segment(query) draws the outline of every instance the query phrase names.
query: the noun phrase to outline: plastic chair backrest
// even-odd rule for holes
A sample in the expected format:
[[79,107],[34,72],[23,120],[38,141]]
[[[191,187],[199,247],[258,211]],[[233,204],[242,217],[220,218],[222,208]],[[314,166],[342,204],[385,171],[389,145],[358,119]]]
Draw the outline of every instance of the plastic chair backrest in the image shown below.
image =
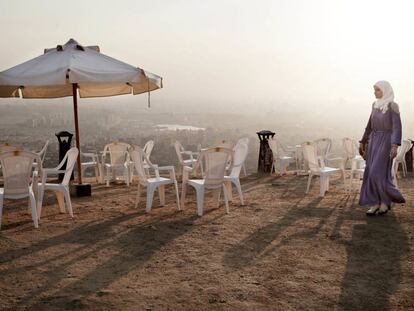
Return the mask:
[[140,148],[136,146],[133,151],[131,151],[130,155],[133,162],[136,170],[138,174],[139,181],[142,185],[147,183],[147,177],[144,166],[144,155],[145,155],[144,151]]
[[407,153],[412,146],[412,142],[409,140],[403,140],[401,145],[398,151],[396,158],[399,161],[403,161],[406,153]]
[[76,147],[72,147],[72,148],[68,150],[65,156],[59,165],[59,166],[65,162],[67,159],[66,166],[64,176],[62,181],[62,185],[68,185],[70,180],[71,176],[73,170],[77,159],[78,153],[79,152],[77,148]]
[[235,146],[234,150],[232,168],[230,175],[230,176],[238,178],[239,177],[242,166],[246,159],[248,152],[248,148],[247,144],[243,143],[239,143]]
[[287,155],[286,154],[286,153],[277,139],[273,138],[269,138],[268,141],[269,146],[272,151],[274,159],[275,158],[281,158]]
[[350,138],[343,138],[343,145],[347,158],[353,158],[358,155],[356,145],[355,140]]
[[112,142],[114,143],[107,144],[104,149],[104,152],[109,151],[110,159],[110,164],[113,166],[119,165],[123,165],[127,159],[128,150],[130,149],[130,145],[126,143],[118,142]]
[[317,152],[317,148],[315,144],[316,143],[308,142],[304,142],[302,145],[303,156],[304,156],[306,162],[307,162],[310,169],[312,171],[318,172],[321,168],[319,164]]
[[204,187],[207,189],[217,189],[221,187],[223,183],[226,165],[228,160],[231,156],[232,150],[228,148],[218,147],[214,147],[202,151],[199,158],[198,163],[205,163],[204,178]]
[[143,150],[147,158],[149,159],[151,155],[154,145],[154,141],[152,140],[150,140],[144,145]]
[[268,144],[272,152],[273,156],[274,159],[279,158],[277,143],[278,142],[274,139],[270,138],[268,140]]
[[216,147],[222,148],[233,149],[235,145],[234,144],[234,143],[224,140],[223,140],[219,142],[213,146],[213,148]]
[[183,158],[181,152],[185,151],[184,150],[184,147],[182,145],[179,141],[176,141],[174,145],[175,150],[180,164],[183,165],[184,165],[184,163]]
[[49,141],[48,139],[45,143],[44,147],[42,148],[40,152],[37,153],[39,156],[42,162],[43,163],[46,153],[49,142]]
[[241,138],[236,142],[236,146],[241,143],[243,143],[247,145],[248,147],[249,142],[249,138],[247,137],[243,137]]
[[9,152],[18,150],[22,150],[22,148],[18,146],[15,146],[7,144],[4,144],[0,145],[0,152]]
[[40,163],[38,169],[41,170],[41,165],[39,156],[35,153],[26,151],[14,150],[16,151],[12,151],[0,153],[0,162],[2,166],[2,171],[4,179],[4,195],[17,196],[28,195],[29,191],[29,187],[31,179],[32,167],[34,161],[40,161],[37,163]]
[[314,141],[315,145],[316,145],[317,155],[322,157],[325,158],[329,153],[331,149],[332,141],[330,138],[322,138]]

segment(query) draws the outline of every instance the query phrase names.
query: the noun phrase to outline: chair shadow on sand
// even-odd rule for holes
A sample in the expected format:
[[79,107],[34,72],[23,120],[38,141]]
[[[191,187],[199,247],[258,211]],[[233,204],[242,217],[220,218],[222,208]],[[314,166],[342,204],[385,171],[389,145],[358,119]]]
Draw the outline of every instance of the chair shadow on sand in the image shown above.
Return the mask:
[[[265,181],[272,187],[281,187],[281,197],[285,199],[295,200],[293,204],[286,208],[287,212],[282,218],[265,226],[260,228],[248,237],[232,247],[226,253],[224,257],[224,266],[231,270],[235,270],[252,265],[263,257],[271,253],[277,248],[290,242],[296,239],[310,239],[315,236],[326,223],[328,219],[334,212],[337,208],[341,208],[347,204],[348,198],[344,195],[332,208],[322,208],[318,207],[319,203],[324,199],[321,197],[317,197],[305,205],[298,207],[307,196],[305,193],[306,185],[305,177],[289,176],[290,183],[286,183],[283,179],[277,178],[270,176]],[[310,229],[305,229],[284,239],[278,244],[270,246],[275,239],[287,228],[294,225],[299,220],[314,218],[319,219],[318,224]]]
[[[337,206],[340,206],[344,200],[340,200],[333,208],[318,208],[318,205],[323,198],[317,197],[307,204],[298,208],[297,206],[302,199],[297,200],[292,206],[287,208],[287,212],[280,220],[270,223],[265,226],[260,228],[252,234],[240,242],[229,249],[224,256],[224,265],[231,270],[235,270],[252,265],[263,257],[272,252],[277,248],[296,239],[310,239],[316,235],[324,225]],[[270,245],[284,230],[293,225],[298,221],[306,218],[314,218],[319,219],[317,225],[310,229],[305,229],[284,239],[276,245]]]
[[[10,310],[30,306],[30,310],[59,309],[82,309],[89,296],[98,293],[129,273],[143,266],[161,248],[180,236],[194,229],[193,222],[199,218],[195,215],[172,221],[168,219],[169,214],[146,223],[130,226],[116,233],[112,232],[113,227],[141,215],[143,213],[134,213],[119,216],[102,222],[84,225],[61,235],[45,240],[33,245],[29,248],[24,248],[0,254],[1,262],[6,262],[67,243],[81,244],[78,248],[40,262],[32,265],[28,265],[1,271],[7,274],[25,272],[32,270],[36,273],[37,268],[47,267],[46,282],[41,286],[34,288],[19,300]],[[113,249],[118,249],[119,253],[110,257],[104,262],[93,268],[80,278],[61,287],[55,286],[67,277],[68,269],[73,265],[82,261],[104,248]]]

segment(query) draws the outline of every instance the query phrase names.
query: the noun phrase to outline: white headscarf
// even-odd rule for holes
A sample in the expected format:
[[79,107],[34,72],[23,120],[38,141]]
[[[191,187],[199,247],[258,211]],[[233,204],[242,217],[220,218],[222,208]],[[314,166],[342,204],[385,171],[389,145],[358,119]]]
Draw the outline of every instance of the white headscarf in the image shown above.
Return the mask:
[[389,103],[394,101],[394,93],[392,87],[388,81],[379,81],[374,85],[377,86],[383,92],[383,96],[375,101],[374,106],[374,108],[380,109],[384,114],[387,111]]

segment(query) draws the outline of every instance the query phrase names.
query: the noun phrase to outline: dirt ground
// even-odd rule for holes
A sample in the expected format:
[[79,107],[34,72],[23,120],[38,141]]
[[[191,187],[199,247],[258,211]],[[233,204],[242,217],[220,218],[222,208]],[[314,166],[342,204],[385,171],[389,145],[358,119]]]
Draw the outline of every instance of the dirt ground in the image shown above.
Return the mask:
[[218,210],[211,207],[211,196],[207,195],[206,212],[203,217],[196,217],[195,194],[191,191],[184,211],[177,211],[172,190],[167,188],[167,206],[158,207],[158,197],[151,213],[146,215],[142,199],[138,209],[134,208],[136,186],[115,185],[108,188],[102,185],[94,185],[92,198],[73,198],[75,218],[71,219],[67,214],[59,214],[55,199],[52,194],[47,194],[39,229],[34,229],[25,201],[6,201],[0,237],[0,310],[9,310],[414,310],[414,241],[413,176],[399,180],[399,185],[407,200],[406,206],[398,206],[385,216],[366,217],[363,209],[358,208],[358,193],[346,195],[340,177],[331,180],[331,191],[323,198],[318,198],[318,183],[315,179],[310,193],[305,195],[306,177],[289,175],[284,177],[250,175],[242,180],[247,206],[240,206],[237,197],[230,206],[230,214],[225,214],[223,203]]

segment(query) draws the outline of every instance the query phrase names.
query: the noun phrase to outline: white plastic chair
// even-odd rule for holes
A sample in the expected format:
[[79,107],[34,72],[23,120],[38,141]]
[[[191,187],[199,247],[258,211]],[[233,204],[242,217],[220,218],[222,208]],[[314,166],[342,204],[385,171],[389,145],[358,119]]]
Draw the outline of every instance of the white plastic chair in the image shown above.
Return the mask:
[[[358,160],[360,159],[354,158],[352,159],[351,160],[351,165],[350,174],[349,187],[348,187],[350,192],[352,192],[354,190],[353,186],[355,181],[359,181],[362,179],[365,169],[365,160],[363,163]],[[357,187],[357,189],[360,189],[360,187]]]
[[356,168],[363,168],[365,165],[365,161],[359,153],[357,144],[355,140],[347,137],[346,137],[342,139],[343,143],[343,147],[345,152],[346,157],[345,162],[345,167],[347,167],[350,163],[352,168],[352,162],[356,162]]
[[402,165],[403,173],[403,177],[406,177],[407,173],[407,165],[405,159],[405,154],[410,150],[412,146],[412,142],[409,140],[403,140],[401,145],[398,150],[397,156],[394,158],[392,167],[396,177],[397,175],[398,168],[400,164]]
[[[191,151],[186,151],[182,145],[179,141],[176,141],[174,145],[175,150],[181,167],[182,168],[186,166],[193,167],[193,166],[197,161],[193,152]],[[190,158],[184,160],[183,155],[184,155]]]
[[248,145],[243,142],[239,142],[241,143],[236,144],[234,151],[232,164],[231,171],[229,175],[224,176],[224,180],[226,184],[228,192],[228,196],[231,201],[232,198],[232,192],[231,183],[235,186],[242,206],[244,203],[243,195],[239,178],[240,173],[248,153]]
[[[109,186],[111,175],[113,180],[117,180],[117,170],[121,169],[123,172],[123,177],[128,187],[130,183],[129,154],[128,150],[132,147],[129,144],[120,142],[113,142],[105,146],[102,157],[102,164],[105,169],[105,174],[106,186]],[[109,163],[107,163],[106,155],[109,155]]]
[[315,144],[317,149],[317,156],[323,159],[324,163],[329,166],[333,166],[337,163],[341,169],[343,178],[345,181],[345,164],[346,160],[342,157],[335,156],[331,151],[332,147],[332,140],[329,138],[321,138],[314,141]]
[[[57,198],[60,211],[64,214],[65,206],[71,217],[73,217],[73,212],[70,195],[69,186],[70,179],[76,162],[79,150],[75,147],[72,147],[66,154],[62,160],[57,167],[53,168],[45,168],[43,171],[43,175],[42,182],[39,186],[40,198],[40,207],[38,213],[39,220],[41,216],[41,208],[45,191],[50,190],[54,192]],[[62,182],[58,184],[52,183],[47,183],[47,177],[51,175],[56,175],[64,173],[64,176]],[[66,162],[66,168],[62,168]]]
[[328,156],[330,153],[332,145],[332,140],[329,138],[321,138],[316,140],[315,139],[314,143],[316,147],[317,152],[317,156],[321,157],[325,160]]
[[317,148],[315,143],[310,142],[306,142],[302,144],[303,155],[307,163],[309,168],[309,175],[306,192],[307,193],[309,192],[311,181],[313,176],[320,176],[320,195],[322,198],[325,194],[325,192],[329,190],[329,176],[337,172],[341,172],[339,168],[326,167],[323,161],[317,154]]
[[346,157],[344,163],[344,168],[351,166],[350,167],[350,176],[348,189],[351,193],[353,190],[353,186],[355,181],[359,181],[362,177],[365,169],[365,160],[359,155],[358,150],[357,142],[353,139],[345,137],[342,141],[343,141],[343,146],[345,153]]
[[277,172],[282,175],[286,173],[287,172],[287,168],[291,162],[296,162],[295,158],[292,156],[287,155],[285,151],[277,140],[273,138],[269,138],[268,141],[269,146],[272,151],[273,156],[273,160],[270,172],[273,173],[273,169]]
[[88,159],[90,161],[81,162],[81,171],[83,177],[85,175],[85,171],[89,168],[93,168],[94,169],[96,181],[98,182],[100,178],[99,165],[100,165],[99,161],[99,157],[97,153],[91,152],[81,152],[81,161],[84,159]]
[[[0,229],[1,227],[3,204],[4,199],[20,199],[29,197],[33,222],[35,228],[38,228],[38,213],[37,209],[40,205],[37,184],[38,184],[37,177],[42,175],[42,167],[40,158],[36,153],[16,150],[14,151],[4,152],[0,153],[0,161],[2,168],[4,179],[4,188],[0,188]],[[32,165],[34,162],[39,163],[37,171],[32,171]]]
[[[243,137],[239,139],[236,143],[234,149],[233,147],[234,151],[238,145],[239,144],[243,143],[244,144],[248,147],[249,142],[249,138],[247,137]],[[242,169],[244,174],[244,176],[248,176],[247,175],[245,164],[245,160],[242,165]],[[248,149],[247,152],[248,154]]]
[[[175,188],[177,204],[179,211],[180,209],[180,204],[179,199],[178,186],[175,174],[174,166],[165,166],[159,167],[151,163],[147,157],[144,151],[138,147],[136,147],[131,151],[130,155],[133,162],[136,170],[138,174],[138,187],[135,206],[137,209],[139,201],[141,192],[141,186],[147,187],[146,212],[150,212],[152,205],[154,193],[156,189],[158,189],[161,205],[165,205],[165,185],[174,184]],[[147,165],[151,171],[152,169],[155,173],[155,177],[151,177],[147,176],[146,167]],[[161,177],[159,173],[161,171],[168,171],[170,175],[170,178]]]
[[[226,213],[229,213],[227,190],[224,184],[224,176],[226,165],[233,152],[231,149],[219,147],[214,147],[201,152],[197,161],[193,168],[184,165],[183,175],[182,194],[181,201],[183,209],[184,207],[186,194],[188,184],[196,189],[197,203],[197,212],[198,216],[203,216],[204,196],[205,189],[212,190],[215,192],[215,206],[218,207],[220,198],[221,189],[223,189],[225,202]],[[199,168],[204,160],[204,179],[189,179],[190,173],[195,173]]]

